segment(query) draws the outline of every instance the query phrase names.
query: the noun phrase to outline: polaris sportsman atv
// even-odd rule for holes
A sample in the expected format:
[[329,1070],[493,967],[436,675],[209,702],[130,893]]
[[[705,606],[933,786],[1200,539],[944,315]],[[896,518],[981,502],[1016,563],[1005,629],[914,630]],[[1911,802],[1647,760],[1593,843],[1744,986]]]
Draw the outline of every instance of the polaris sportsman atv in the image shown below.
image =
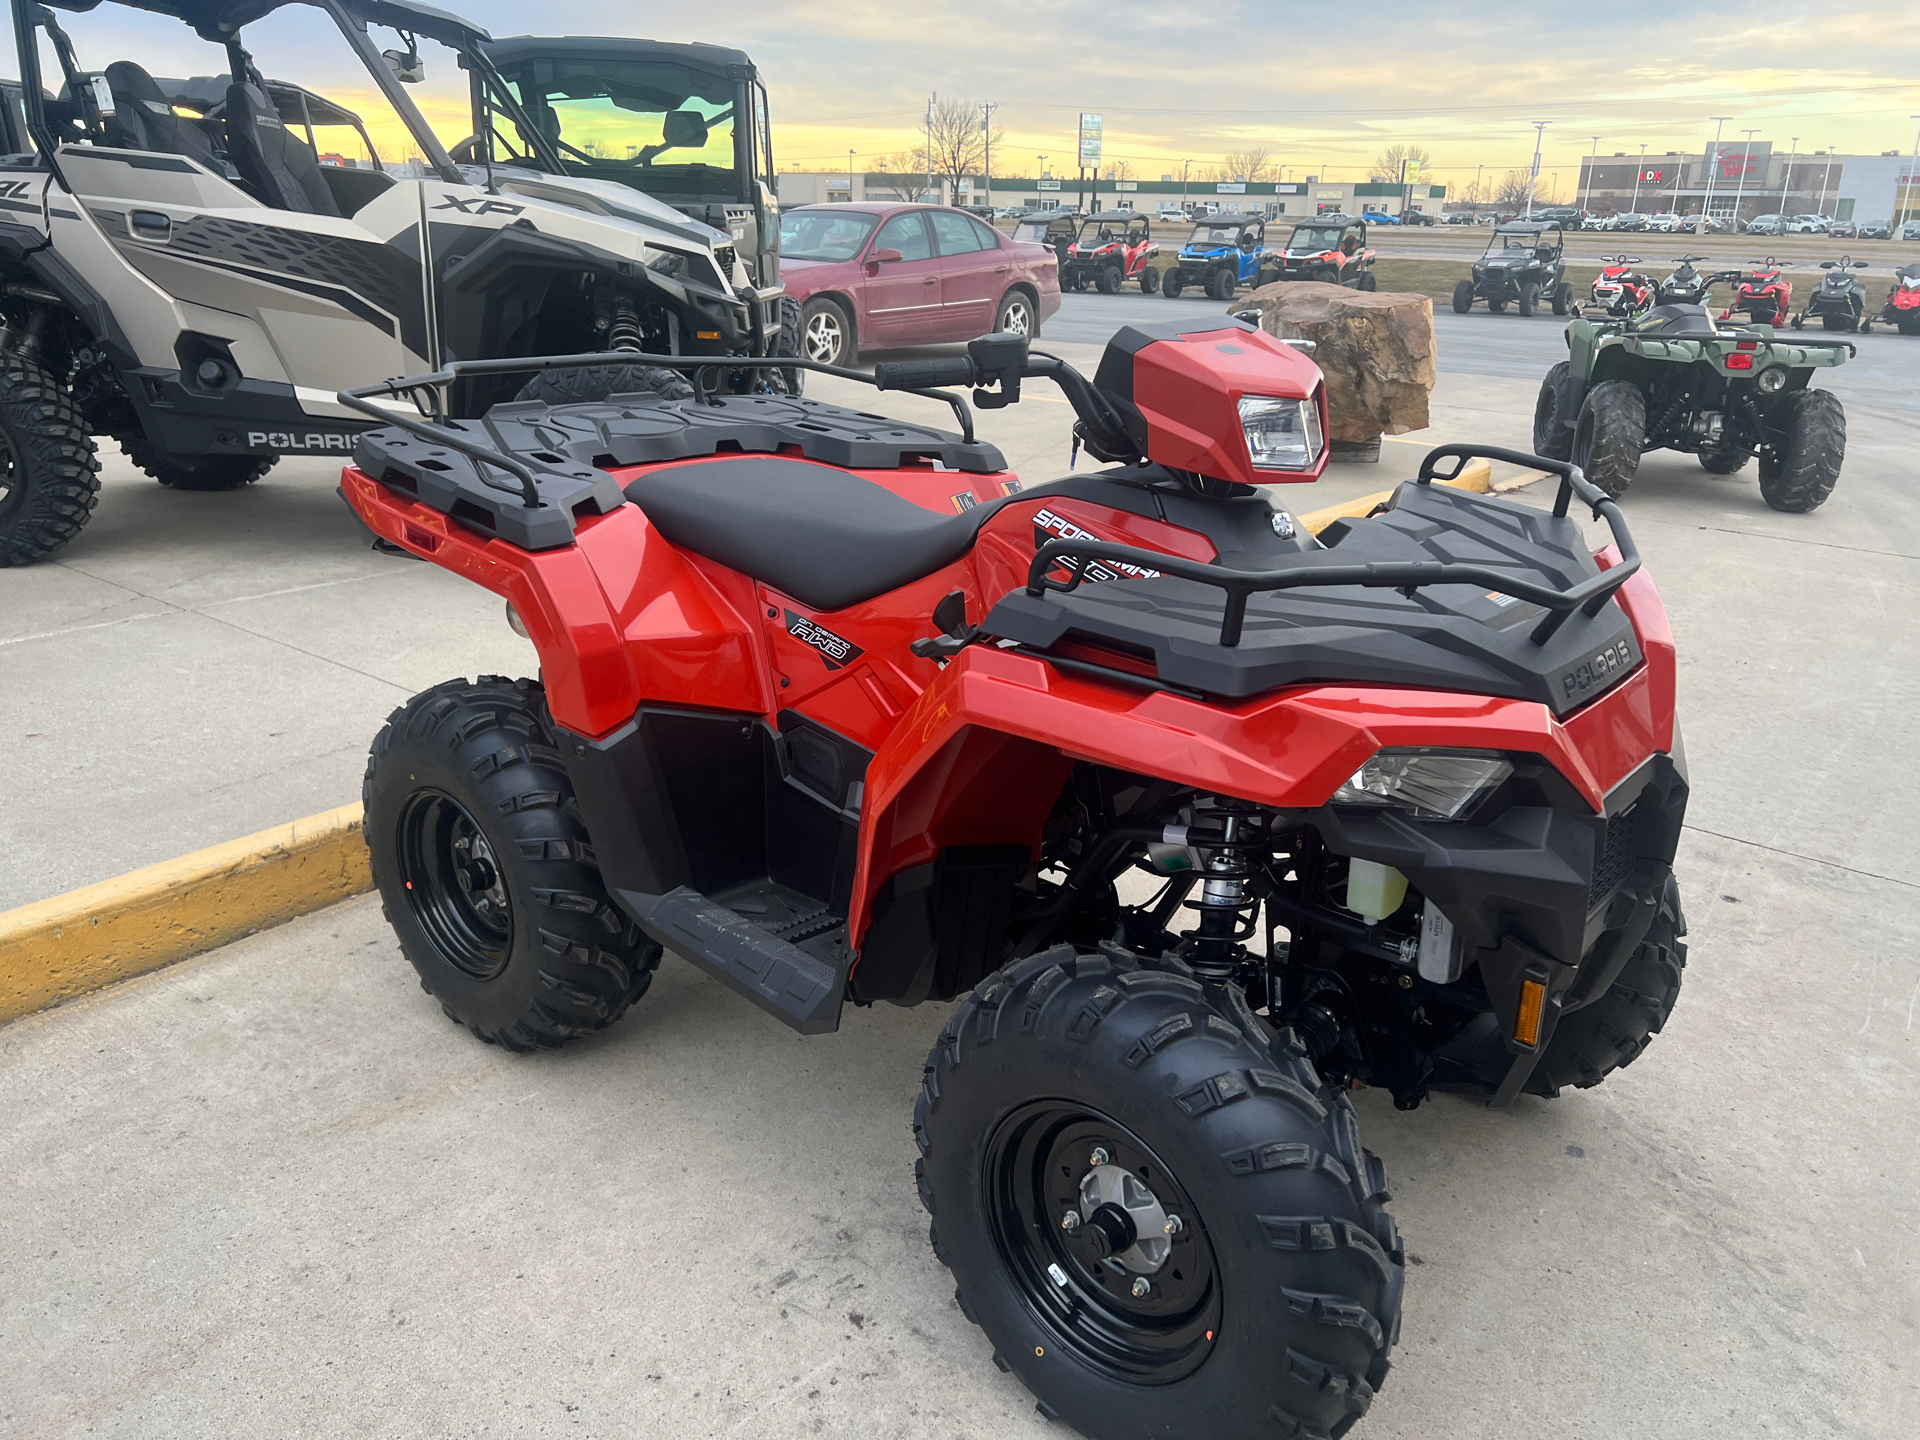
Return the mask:
[[1778,327],[1787,323],[1793,285],[1782,275],[1782,263],[1771,256],[1762,261],[1755,261],[1751,272],[1737,275],[1733,282],[1735,289],[1734,298],[1718,318],[1723,322],[1738,314],[1744,314],[1752,324]]
[[1365,222],[1340,214],[1329,214],[1296,224],[1279,256],[1279,279],[1334,283],[1365,291],[1377,290],[1376,253],[1368,244]]
[[[1537,465],[1517,452],[1441,446],[1380,512],[1309,536],[1263,487],[1315,479],[1327,464],[1325,390],[1311,360],[1249,324],[1215,317],[1118,331],[1091,381],[1012,334],[984,337],[959,356],[879,365],[871,384],[948,398],[962,424],[951,434],[806,399],[723,394],[715,361],[646,357],[691,372],[699,398],[497,406],[480,422],[405,417],[361,437],[341,493],[383,543],[491,588],[539,652],[541,680],[450,680],[407,702],[373,742],[363,797],[373,872],[404,951],[446,1013],[487,1041],[528,1050],[606,1027],[645,995],[665,947],[803,1034],[835,1030],[848,1005],[958,1003],[930,1056],[914,1118],[918,1186],[961,1306],[1050,1415],[1091,1437],[1343,1435],[1387,1376],[1406,1274],[1380,1162],[1361,1148],[1349,1090],[1374,1084],[1409,1109],[1437,1089],[1502,1104],[1593,1083],[1640,1054],[1675,1003],[1685,952],[1672,864],[1687,797],[1669,627],[1618,509],[1563,460],[1552,512],[1441,486],[1472,454]],[[1025,492],[948,385],[975,385],[975,404],[1007,405],[1037,376],[1056,382],[1077,412],[1076,441],[1109,468]],[[468,362],[342,397],[367,410],[519,362]],[[1597,555],[1568,511],[1576,499],[1613,533]]]
[[1828,272],[1810,295],[1801,312],[1792,318],[1791,324],[1794,329],[1802,329],[1809,317],[1818,318],[1827,331],[1845,331],[1864,330],[1866,285],[1849,271],[1869,269],[1868,261],[1853,261],[1845,254],[1838,261],[1820,261],[1820,268]]
[[1695,454],[1704,470],[1730,476],[1757,455],[1760,493],[1770,507],[1793,514],[1810,511],[1826,501],[1837,483],[1846,450],[1845,409],[1832,391],[1810,388],[1816,369],[1841,365],[1856,352],[1850,341],[1780,340],[1766,325],[1721,329],[1704,305],[1662,305],[1627,319],[1574,319],[1565,330],[1571,358],[1552,367],[1540,386],[1534,422],[1534,450],[1546,457],[1572,460],[1601,490],[1618,499],[1633,481],[1642,452],[1665,448]]
[[[38,560],[75,538],[98,500],[94,435],[120,440],[140,468],[176,489],[228,490],[258,479],[281,454],[346,454],[366,420],[334,399],[338,389],[460,358],[599,350],[609,362],[558,381],[579,397],[684,382],[616,356],[643,350],[756,357],[793,352],[777,280],[756,284],[726,234],[624,186],[571,178],[485,58],[484,31],[407,0],[319,0],[318,5],[424,157],[424,174],[395,169],[370,147],[364,164],[322,163],[306,137],[333,115],[290,120],[286,104],[312,92],[265,80],[246,44],[251,32],[272,40],[284,0],[68,0],[88,31],[77,46],[44,4],[14,0],[23,125],[34,146],[8,158],[0,198],[0,432],[10,463],[0,495],[0,565]],[[401,83],[424,81],[424,42],[448,46],[441,77],[481,96],[542,159],[543,172],[501,164],[488,143],[457,146],[475,163],[456,164]],[[114,42],[137,10],[172,17],[205,39],[225,77],[188,81],[182,106],[131,59],[81,52]],[[516,393],[520,381],[506,375],[457,381],[447,400],[454,414],[473,415]],[[768,367],[749,367],[730,383],[767,385]],[[393,32],[402,48],[381,53],[370,26]],[[53,56],[59,73],[42,76],[41,55]]]
[[1279,273],[1274,252],[1265,246],[1265,221],[1262,217],[1222,216],[1201,220],[1171,266],[1160,275],[1161,291],[1169,298],[1176,298],[1189,286],[1203,287],[1210,299],[1229,301],[1241,285],[1257,287],[1278,278]]
[[1147,215],[1130,211],[1110,211],[1093,214],[1081,222],[1076,242],[1068,249],[1060,269],[1061,288],[1084,292],[1091,284],[1104,294],[1117,294],[1126,280],[1137,280],[1143,294],[1153,294],[1159,287],[1159,273],[1147,262],[1159,254],[1159,246],[1150,240],[1150,223]]
[[[1879,317],[1886,324],[1895,326],[1902,335],[1920,335],[1920,261],[1896,268],[1893,282]],[[1863,318],[1861,329],[1863,333],[1868,330],[1872,320]]]
[[1564,278],[1564,232],[1559,222],[1516,221],[1496,226],[1483,257],[1472,265],[1471,278],[1458,282],[1451,301],[1455,313],[1468,314],[1476,299],[1484,300],[1490,313],[1503,313],[1511,302],[1522,317],[1531,317],[1544,299],[1550,304],[1555,315],[1567,315],[1572,302],[1572,287]]

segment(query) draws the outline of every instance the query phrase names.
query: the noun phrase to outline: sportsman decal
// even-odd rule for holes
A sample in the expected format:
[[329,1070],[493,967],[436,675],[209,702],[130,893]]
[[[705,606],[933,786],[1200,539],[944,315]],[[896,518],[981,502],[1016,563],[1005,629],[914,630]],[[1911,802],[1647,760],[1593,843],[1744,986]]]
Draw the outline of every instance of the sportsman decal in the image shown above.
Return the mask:
[[[1102,538],[1043,507],[1034,517],[1034,536],[1036,550],[1054,540],[1097,540]],[[1105,581],[1123,578],[1157,578],[1160,572],[1116,560],[1092,560],[1084,566],[1084,578],[1088,581]],[[1065,579],[1073,573],[1066,564],[1057,562],[1052,574],[1054,578]]]

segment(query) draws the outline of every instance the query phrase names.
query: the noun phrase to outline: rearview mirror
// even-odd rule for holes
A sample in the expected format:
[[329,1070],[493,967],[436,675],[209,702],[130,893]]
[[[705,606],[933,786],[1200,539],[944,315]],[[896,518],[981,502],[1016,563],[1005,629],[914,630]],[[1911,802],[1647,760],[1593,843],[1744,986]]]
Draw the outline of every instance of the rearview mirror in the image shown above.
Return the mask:
[[398,80],[405,84],[422,84],[426,78],[424,61],[418,54],[394,50],[382,51],[383,58]]
[[677,110],[666,113],[663,119],[662,139],[666,146],[674,148],[704,146],[708,137],[708,128],[705,118],[696,112]]
[[870,260],[877,263],[884,263],[902,261],[904,257],[902,253],[896,249],[888,248],[880,248],[871,253]]

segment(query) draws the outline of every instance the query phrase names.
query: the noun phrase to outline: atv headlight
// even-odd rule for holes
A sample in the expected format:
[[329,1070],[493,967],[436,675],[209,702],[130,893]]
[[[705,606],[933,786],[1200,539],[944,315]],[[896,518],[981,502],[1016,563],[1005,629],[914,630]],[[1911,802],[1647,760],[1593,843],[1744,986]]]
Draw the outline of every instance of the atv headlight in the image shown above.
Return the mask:
[[1423,818],[1453,819],[1465,812],[1512,773],[1513,765],[1502,755],[1492,752],[1408,748],[1382,750],[1369,760],[1334,794],[1332,803],[1398,808]]
[[1317,402],[1312,398],[1293,399],[1248,395],[1239,400],[1239,413],[1252,465],[1262,469],[1308,470],[1318,461],[1323,445]]

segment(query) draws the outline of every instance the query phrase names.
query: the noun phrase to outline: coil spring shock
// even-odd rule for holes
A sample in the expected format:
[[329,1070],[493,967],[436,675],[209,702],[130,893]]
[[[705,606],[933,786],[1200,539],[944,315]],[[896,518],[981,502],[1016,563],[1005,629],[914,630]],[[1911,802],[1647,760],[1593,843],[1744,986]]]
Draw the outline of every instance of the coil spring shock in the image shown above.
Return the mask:
[[1243,834],[1253,823],[1249,817],[1231,811],[1224,819],[1223,847],[1215,850],[1207,864],[1198,902],[1189,902],[1199,913],[1199,926],[1183,934],[1182,956],[1195,972],[1212,981],[1225,982],[1247,963],[1248,957],[1243,941],[1255,931],[1252,912],[1260,902],[1248,894],[1248,878],[1254,873],[1242,844]]
[[639,352],[644,349],[642,332],[638,316],[629,297],[618,294],[610,304],[607,337],[607,348],[620,351]]

